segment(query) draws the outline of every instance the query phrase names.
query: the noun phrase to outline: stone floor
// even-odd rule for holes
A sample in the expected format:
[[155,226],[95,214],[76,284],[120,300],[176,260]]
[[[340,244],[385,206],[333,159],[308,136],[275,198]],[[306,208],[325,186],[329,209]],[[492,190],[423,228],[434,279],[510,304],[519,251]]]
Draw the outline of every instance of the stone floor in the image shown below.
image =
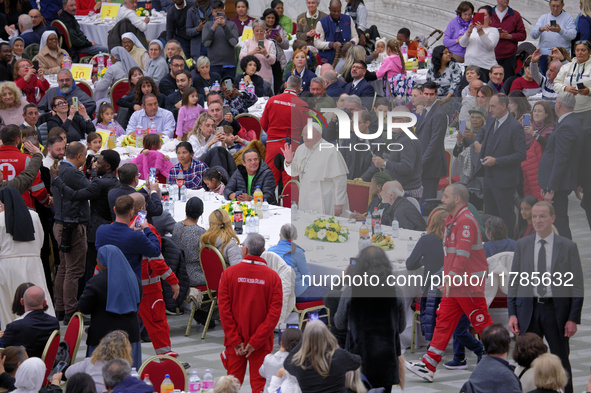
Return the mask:
[[[196,370],[201,378],[208,367],[216,379],[221,376],[226,374],[220,359],[220,353],[223,349],[223,332],[219,324],[212,330],[208,331],[206,338],[202,341],[201,334],[203,326],[194,323],[189,338],[184,335],[188,318],[188,314],[177,316],[169,316],[173,349],[180,354],[179,360],[192,364],[189,372]],[[586,299],[583,311],[582,324],[578,326],[578,331],[571,341],[571,361],[573,372],[575,392],[585,391],[589,375],[591,360],[591,303]],[[433,383],[427,383],[407,371],[405,392],[414,393],[458,392],[460,388],[468,378],[476,363],[475,355],[471,353],[468,357],[468,370],[451,371],[440,366]],[[584,212],[575,197],[571,194],[569,207],[573,239],[578,244],[582,263],[586,289],[591,288],[591,236]],[[143,358],[144,360],[155,354],[150,343],[142,344]],[[81,360],[84,356],[86,349],[84,336],[76,359]],[[426,348],[422,349],[411,355],[409,351],[405,356],[410,360],[418,359]],[[443,362],[450,361],[453,355],[450,344],[444,356]],[[250,392],[248,374],[240,392]],[[62,327],[62,334],[66,330]]]

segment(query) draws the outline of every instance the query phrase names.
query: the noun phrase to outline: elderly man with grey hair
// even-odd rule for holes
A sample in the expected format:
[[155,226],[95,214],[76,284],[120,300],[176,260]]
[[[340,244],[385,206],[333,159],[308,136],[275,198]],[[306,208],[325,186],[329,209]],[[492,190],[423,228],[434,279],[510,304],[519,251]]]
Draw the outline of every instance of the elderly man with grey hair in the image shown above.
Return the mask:
[[39,44],[41,39],[39,35],[33,31],[33,25],[32,18],[27,14],[21,14],[18,19],[18,28],[21,33],[19,37],[24,40],[24,46],[26,47],[32,44]]
[[309,90],[313,97],[313,106],[318,110],[325,108],[335,108],[335,100],[326,94],[326,89],[327,83],[323,78],[319,77],[311,78]]
[[[326,82],[327,87],[326,88],[326,94],[336,99],[345,93],[344,87],[347,83],[343,80],[339,80],[337,73],[333,70],[335,69],[331,69],[321,74],[323,78]],[[325,65],[321,66],[324,67]]]
[[575,97],[570,93],[563,93],[558,94],[555,106],[555,111],[558,118],[557,126],[547,139],[545,148],[541,158],[538,173],[538,180],[544,200],[553,204],[556,217],[554,224],[560,236],[572,239],[569,223],[568,208],[568,195],[578,187],[578,171],[585,134],[585,127],[581,122],[580,117],[573,113],[575,105]]
[[405,192],[401,184],[397,181],[391,181],[383,184],[381,193],[382,203],[387,206],[383,210],[381,223],[384,225],[391,225],[394,219],[398,220],[400,228],[419,231],[424,231],[426,228],[426,223],[419,210],[411,201],[404,196]]
[[265,379],[258,373],[265,357],[273,348],[273,331],[279,320],[281,312],[283,299],[282,283],[278,274],[267,266],[267,262],[261,256],[265,248],[265,240],[260,234],[249,233],[242,246],[244,260],[240,263],[229,267],[223,272],[220,282],[218,295],[219,312],[224,332],[224,344],[226,348],[222,355],[222,361],[229,375],[234,375],[242,383],[244,379],[246,368],[248,361],[250,372],[250,382],[253,392],[259,392],[263,390],[265,385]]
[[49,89],[38,105],[39,112],[47,112],[51,111],[50,104],[53,98],[59,95],[65,97],[70,105],[72,105],[72,97],[78,97],[79,102],[84,105],[89,116],[92,118],[96,110],[96,102],[80,88],[76,86],[73,76],[69,69],[62,69],[58,72],[57,77],[58,87],[54,87]]
[[[554,80],[558,74],[562,66],[562,62],[558,60],[552,61],[549,65],[545,76],[542,75],[539,69],[539,63],[542,56],[539,52],[538,48],[532,55],[530,67],[530,72],[533,79],[542,89],[542,98],[545,100],[554,101],[559,94],[554,90]],[[556,48],[556,52],[560,53]]]
[[151,393],[154,391],[154,387],[137,378],[131,376],[131,367],[126,360],[118,358],[119,359],[112,359],[103,366],[102,371],[105,386],[108,392],[114,391],[118,393]]

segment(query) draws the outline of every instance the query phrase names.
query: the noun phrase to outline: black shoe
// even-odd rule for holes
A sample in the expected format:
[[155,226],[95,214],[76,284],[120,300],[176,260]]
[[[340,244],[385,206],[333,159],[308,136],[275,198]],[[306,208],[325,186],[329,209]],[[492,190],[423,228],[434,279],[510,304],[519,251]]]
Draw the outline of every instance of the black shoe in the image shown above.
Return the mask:
[[56,312],[56,317],[60,322],[63,321],[65,314],[65,312],[63,311],[56,311],[55,314]]
[[74,313],[67,313],[64,315],[63,322],[64,326],[67,326],[69,323]]
[[141,341],[145,343],[149,343],[152,342],[152,341],[147,331],[144,330],[141,334]]

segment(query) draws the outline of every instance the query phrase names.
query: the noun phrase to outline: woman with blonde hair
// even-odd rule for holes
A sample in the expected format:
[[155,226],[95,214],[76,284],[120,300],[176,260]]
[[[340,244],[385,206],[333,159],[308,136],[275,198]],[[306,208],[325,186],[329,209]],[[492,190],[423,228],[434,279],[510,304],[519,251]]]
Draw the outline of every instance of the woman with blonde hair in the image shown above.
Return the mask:
[[339,348],[336,338],[331,334],[327,327],[321,320],[308,322],[303,333],[302,341],[292,350],[284,362],[284,369],[296,378],[303,393],[313,391],[321,393],[338,392],[343,392],[345,388],[345,376],[347,372],[358,369],[361,364],[361,357]]
[[214,393],[238,393],[240,389],[240,381],[235,377],[231,375],[221,376],[215,383],[214,388]]
[[[359,60],[366,61],[366,54],[365,50],[362,46],[358,45],[354,45],[348,52],[347,57],[343,66],[341,73],[346,82],[349,83],[353,81],[351,74],[351,70],[354,62]],[[367,72],[365,78],[366,80],[371,81],[376,79],[376,76],[374,72]]]
[[529,393],[536,393],[563,392],[569,380],[559,357],[553,354],[546,353],[537,357],[532,363],[534,370],[534,383],[537,388]]
[[227,266],[238,264],[242,259],[242,252],[239,246],[240,242],[232,226],[232,221],[227,211],[221,209],[217,209],[212,212],[209,217],[209,228],[201,237],[201,246],[207,245],[211,245],[217,248],[223,256]]
[[579,35],[578,39],[582,41],[587,41],[591,40],[591,0],[580,0],[580,8],[581,12],[577,24],[577,31]]
[[15,83],[6,81],[0,84],[0,116],[6,125],[11,124],[21,124],[23,120],[22,116],[24,107],[29,103],[23,96],[21,91]]
[[99,344],[91,356],[86,358],[82,361],[74,364],[66,369],[65,375],[68,379],[75,374],[80,373],[86,373],[91,376],[95,383],[97,392],[102,392],[106,390],[102,373],[102,368],[108,361],[119,358],[126,360],[129,364],[133,364],[132,353],[132,349],[126,332],[121,330],[114,330],[106,335],[101,339]]
[[213,147],[221,147],[225,137],[224,133],[222,132],[215,134],[216,126],[216,122],[212,115],[208,113],[202,113],[197,120],[193,128],[187,136],[188,138],[188,142],[192,145],[195,156],[198,158],[205,154]]

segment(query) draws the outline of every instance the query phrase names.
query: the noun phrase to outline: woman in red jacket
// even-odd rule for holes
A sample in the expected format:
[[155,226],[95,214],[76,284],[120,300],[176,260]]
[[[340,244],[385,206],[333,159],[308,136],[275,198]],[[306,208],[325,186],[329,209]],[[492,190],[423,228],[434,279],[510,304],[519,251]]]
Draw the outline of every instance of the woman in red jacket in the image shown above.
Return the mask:
[[540,161],[547,136],[552,132],[555,126],[554,115],[552,109],[547,101],[538,101],[533,107],[531,114],[530,125],[523,126],[526,134],[526,141],[527,151],[526,160],[521,163],[523,175],[523,195],[532,195],[541,201],[542,199],[540,187],[538,181],[538,170]]
[[[50,87],[49,82],[44,77],[43,70],[39,68],[39,71],[35,70],[31,61],[27,59],[22,58],[15,63],[14,75],[15,83],[21,90],[26,97],[28,102],[34,104],[38,104],[38,103]],[[39,100],[37,100],[37,87],[39,90]]]

